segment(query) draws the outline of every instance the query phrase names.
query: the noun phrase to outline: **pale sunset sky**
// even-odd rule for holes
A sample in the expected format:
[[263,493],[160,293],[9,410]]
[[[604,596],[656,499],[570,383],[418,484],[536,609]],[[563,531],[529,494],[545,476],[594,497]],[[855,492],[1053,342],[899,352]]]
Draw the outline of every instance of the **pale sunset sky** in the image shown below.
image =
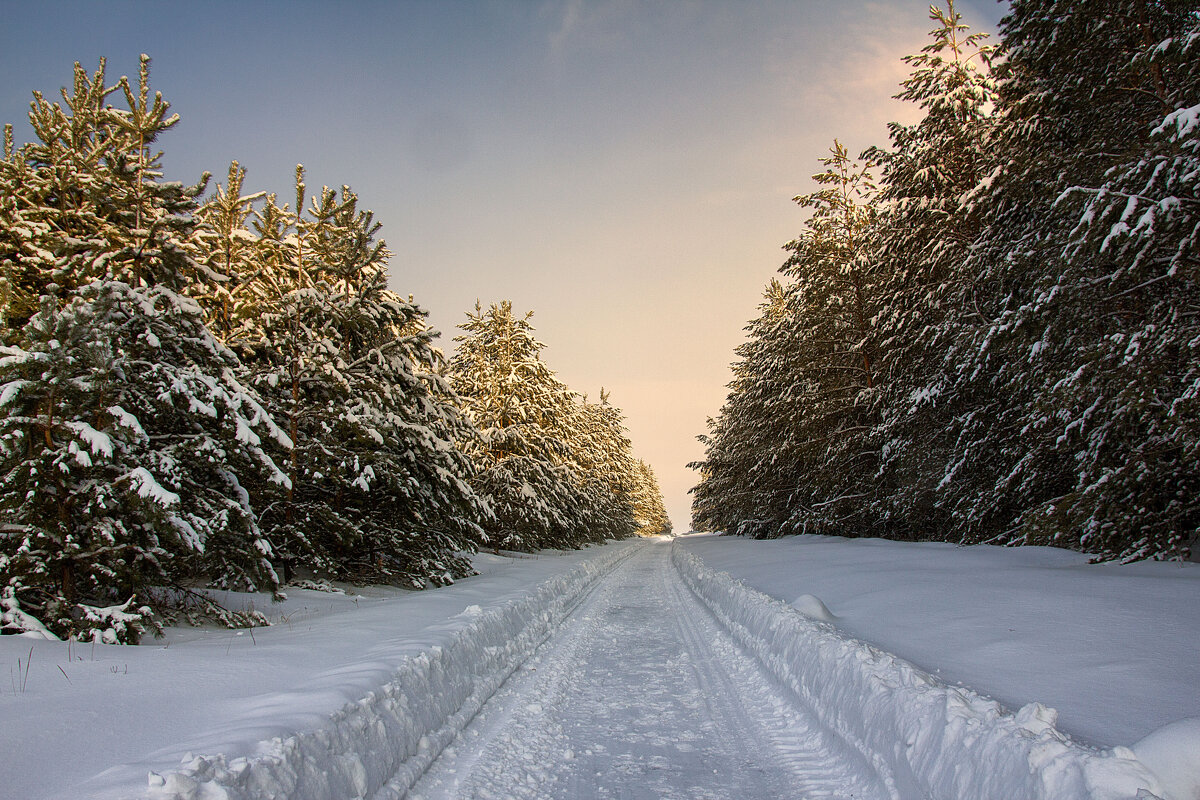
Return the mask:
[[[206,169],[222,182],[232,158],[248,169],[245,191],[270,190],[290,199],[295,164],[304,163],[309,187],[350,185],[376,215],[391,251],[391,286],[426,307],[448,353],[466,309],[504,299],[534,314],[546,361],[572,389],[596,399],[602,386],[624,412],[636,455],[653,465],[676,531],[690,528],[690,489],[698,477],[684,465],[704,455],[697,438],[724,402],[733,350],[805,216],[791,198],[813,189],[810,177],[836,136],[855,154],[870,144],[887,144],[886,121],[915,121],[915,109],[891,99],[908,70],[900,59],[928,43],[928,3],[917,0],[694,0],[407,2],[172,2],[0,0],[0,123],[13,122],[18,143],[31,137],[26,118],[32,89],[56,97],[77,60],[91,72],[104,55],[110,80],[137,73],[139,53],[153,57],[151,82],[183,120],[159,141],[167,178],[194,182]],[[1005,6],[992,0],[958,0],[957,7],[971,28],[993,32]]]

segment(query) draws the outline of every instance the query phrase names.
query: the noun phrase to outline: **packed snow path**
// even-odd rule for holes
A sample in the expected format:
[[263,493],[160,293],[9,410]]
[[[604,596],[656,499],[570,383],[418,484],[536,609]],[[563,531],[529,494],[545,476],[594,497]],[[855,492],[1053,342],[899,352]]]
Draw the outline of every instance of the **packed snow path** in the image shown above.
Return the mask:
[[[1074,742],[1055,728],[1056,713],[1036,702],[1012,711],[961,686],[953,686],[816,618],[800,608],[771,598],[706,565],[686,548],[660,540],[617,544],[500,603],[467,606],[407,655],[381,666],[388,678],[317,725],[301,724],[252,748],[219,748],[210,755],[186,755],[181,768],[149,774],[149,795],[157,800],[376,800],[472,798],[822,798],[962,800],[1007,797],[1031,800],[1185,800],[1200,783],[1171,765],[1191,762],[1200,730],[1165,728],[1146,738],[1163,740],[1151,747],[1097,749]],[[318,685],[340,684],[360,670],[353,658],[348,665],[320,673]]]
[[804,715],[752,657],[745,653],[699,602],[670,562],[670,547],[653,544],[641,548],[600,582],[549,640],[504,685],[433,765],[407,796],[424,800],[451,798],[770,798],[787,797],[886,798],[895,795],[866,758]]

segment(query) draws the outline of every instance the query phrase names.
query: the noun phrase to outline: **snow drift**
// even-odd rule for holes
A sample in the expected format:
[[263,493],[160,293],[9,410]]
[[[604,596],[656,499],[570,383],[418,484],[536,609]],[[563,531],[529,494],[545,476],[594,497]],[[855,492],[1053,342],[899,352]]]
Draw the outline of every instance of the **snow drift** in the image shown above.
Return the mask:
[[625,547],[603,554],[541,584],[524,597],[487,610],[473,605],[459,615],[464,624],[446,643],[406,659],[386,684],[335,713],[319,728],[261,743],[257,753],[244,757],[213,755],[190,757],[177,772],[150,775],[150,797],[160,800],[250,800],[285,797],[291,800],[332,800],[349,797],[400,798],[519,665],[547,638],[601,577],[637,548]]
[[922,797],[931,800],[961,800],[992,797],[1002,788],[1004,796],[1046,800],[1143,800],[1165,794],[1159,779],[1126,747],[1100,751],[1075,743],[1055,728],[1056,711],[1033,702],[1013,714],[995,702],[966,689],[949,686],[897,657],[852,638],[831,625],[812,618],[731,578],[728,574],[709,569],[694,555],[675,545],[672,560],[692,590],[722,623],[807,710],[871,762],[896,798]]

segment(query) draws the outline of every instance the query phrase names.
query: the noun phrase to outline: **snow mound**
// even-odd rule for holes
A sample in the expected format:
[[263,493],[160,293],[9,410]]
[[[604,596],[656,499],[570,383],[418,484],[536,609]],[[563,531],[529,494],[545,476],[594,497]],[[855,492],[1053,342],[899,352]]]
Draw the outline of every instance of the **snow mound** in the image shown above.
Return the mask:
[[1133,745],[1132,750],[1140,761],[1159,779],[1162,789],[1159,793],[1164,800],[1200,800],[1200,718],[1193,717],[1177,721],[1156,730]]
[[158,800],[335,800],[348,797],[399,800],[504,682],[574,609],[594,584],[637,548],[627,546],[585,562],[570,571],[547,580],[524,596],[492,608],[471,607],[459,618],[462,625],[444,646],[434,646],[405,660],[387,683],[332,715],[323,726],[261,743],[251,756],[230,758],[224,754],[189,756],[176,772],[149,775],[149,797]]
[[[752,589],[726,574],[708,569],[699,558],[678,546],[672,547],[673,562],[689,586],[726,629],[779,681],[808,712],[874,766],[893,797],[920,797],[929,800],[969,800],[995,797],[996,787],[1004,787],[1004,796],[1044,800],[1123,800],[1165,798],[1166,784],[1130,749],[1097,750],[1075,743],[1055,728],[1056,712],[1040,704],[1029,704],[1013,714],[995,702],[964,688],[949,686],[907,662],[853,638],[829,624],[796,613],[791,606]],[[1165,732],[1162,750],[1172,764],[1177,746],[1191,746],[1191,728],[1179,733]],[[1155,742],[1143,740],[1152,762],[1159,749]],[[1193,800],[1186,795],[1168,800]]]
[[804,615],[810,618],[826,622],[834,622],[838,617],[831,612],[822,600],[812,594],[802,594],[792,601],[791,606]]

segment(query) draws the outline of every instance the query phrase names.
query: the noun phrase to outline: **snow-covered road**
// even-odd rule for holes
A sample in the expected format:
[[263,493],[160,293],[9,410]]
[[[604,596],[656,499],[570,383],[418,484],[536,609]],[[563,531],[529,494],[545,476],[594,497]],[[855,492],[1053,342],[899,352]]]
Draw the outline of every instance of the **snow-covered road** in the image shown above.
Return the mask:
[[[0,654],[11,654],[13,688],[0,702],[0,797],[107,800],[400,800],[404,798],[802,798],[968,800],[1001,797],[1034,800],[1189,800],[1200,795],[1200,772],[1195,771],[1200,718],[1168,724],[1131,748],[1088,746],[1058,731],[1055,711],[1033,701],[1012,710],[960,684],[953,685],[845,631],[842,619],[815,613],[808,580],[784,587],[791,604],[761,593],[697,556],[693,542],[657,539],[519,559],[479,554],[482,575],[438,591],[354,597],[300,589],[279,609],[280,623],[253,633],[180,629],[165,645],[87,648],[49,641],[0,641]],[[1079,617],[1097,632],[1116,618]]]
[[886,784],[864,758],[803,714],[756,661],[739,647],[691,592],[670,562],[670,546],[660,542],[643,547],[601,581],[557,631],[492,698],[408,795],[429,800],[448,798],[768,798],[791,797],[887,798]]

